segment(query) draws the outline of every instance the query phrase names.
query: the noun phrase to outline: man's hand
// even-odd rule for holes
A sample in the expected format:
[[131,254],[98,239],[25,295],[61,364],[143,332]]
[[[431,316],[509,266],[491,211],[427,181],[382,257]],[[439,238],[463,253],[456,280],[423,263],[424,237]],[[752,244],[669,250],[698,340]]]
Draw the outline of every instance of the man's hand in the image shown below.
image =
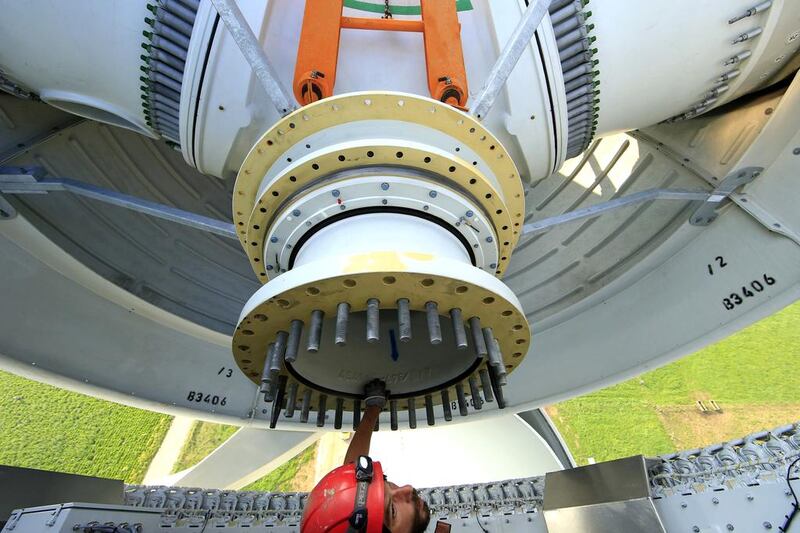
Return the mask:
[[382,409],[385,406],[387,393],[385,383],[379,379],[374,379],[365,385],[365,403],[367,407],[375,406]]

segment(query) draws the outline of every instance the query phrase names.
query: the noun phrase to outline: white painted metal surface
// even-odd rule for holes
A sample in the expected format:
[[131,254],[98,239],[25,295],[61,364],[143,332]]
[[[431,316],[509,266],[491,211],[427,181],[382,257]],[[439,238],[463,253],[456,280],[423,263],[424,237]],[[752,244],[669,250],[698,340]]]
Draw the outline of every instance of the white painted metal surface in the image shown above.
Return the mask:
[[396,433],[380,432],[373,434],[370,451],[372,457],[381,462],[388,479],[399,485],[410,484],[416,487],[427,487],[435,485],[477,483],[517,477],[539,476],[562,468],[555,456],[538,434],[515,415],[506,415],[474,423],[430,428],[423,431],[401,431]]

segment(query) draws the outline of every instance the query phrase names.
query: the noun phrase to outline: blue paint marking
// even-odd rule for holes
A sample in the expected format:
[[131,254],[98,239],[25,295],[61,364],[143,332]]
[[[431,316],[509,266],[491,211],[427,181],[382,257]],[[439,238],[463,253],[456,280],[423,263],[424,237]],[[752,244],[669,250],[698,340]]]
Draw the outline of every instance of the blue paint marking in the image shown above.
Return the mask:
[[394,330],[390,328],[389,334],[391,349],[391,356],[392,360],[396,362],[399,358],[399,353],[397,348],[397,344]]

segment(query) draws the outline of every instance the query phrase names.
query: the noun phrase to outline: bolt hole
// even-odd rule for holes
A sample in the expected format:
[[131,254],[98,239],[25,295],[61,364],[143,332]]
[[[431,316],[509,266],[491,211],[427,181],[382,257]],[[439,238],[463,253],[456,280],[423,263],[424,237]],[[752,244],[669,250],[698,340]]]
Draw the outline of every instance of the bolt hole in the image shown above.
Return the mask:
[[473,178],[469,180],[469,182],[472,186],[473,185],[478,181],[474,178]]
[[452,173],[453,172],[455,172],[456,168],[455,166],[450,166],[448,170]]
[[296,176],[290,176],[289,179],[292,182],[296,182],[297,180]]
[[286,308],[289,307],[289,301],[285,299],[278,299],[276,302],[278,306],[282,308]]
[[263,322],[267,320],[267,316],[263,314],[255,314],[253,317],[253,319],[258,321]]
[[425,287],[429,287],[433,285],[434,284],[434,280],[429,278],[427,278],[420,281],[421,285],[423,285]]
[[393,276],[384,276],[382,279],[383,283],[387,285],[390,285],[395,283],[396,282],[396,278]]
[[469,133],[474,133],[476,131],[474,127],[473,127],[469,129]]
[[312,168],[313,170],[317,170],[319,169],[319,165],[317,163],[313,163],[315,164],[312,164]]
[[253,229],[259,230],[260,228],[260,226],[256,224],[254,224],[253,227]]
[[429,157],[425,157],[424,160],[425,163],[429,163],[431,162],[431,158]]
[[272,195],[275,197],[279,196],[280,193],[277,191],[272,191]]
[[356,282],[355,280],[351,279],[344,279],[342,283],[344,287],[350,288],[355,287],[357,283]]
[[498,215],[502,214],[503,210],[502,209],[498,209],[497,211],[496,209],[496,214]]
[[494,303],[495,299],[494,297],[488,296],[490,297],[486,297],[482,300],[484,304],[490,304]]
[[273,145],[273,141],[269,140],[267,140],[267,145],[269,146]]
[[343,155],[339,155],[338,158],[339,161],[341,162],[345,161],[345,156]]
[[404,154],[403,153],[402,151],[398,151],[397,153],[396,151],[396,157],[398,158],[402,158]]
[[310,296],[314,296],[319,294],[320,292],[319,288],[315,287],[310,287],[306,290],[306,294]]
[[487,193],[485,196],[486,199],[488,199],[492,198],[492,194],[491,193]]
[[372,151],[367,151],[367,157],[372,158],[374,156],[374,152]]
[[260,262],[260,258],[256,257],[254,257],[254,262]]
[[520,345],[524,344],[526,342],[525,339],[516,339],[515,342],[515,344]]
[[512,330],[517,331],[519,331],[523,329],[523,326],[520,324],[515,324],[512,328]]
[[469,287],[461,285],[463,286],[460,286],[456,287],[455,292],[458,294],[463,294],[467,292]]
[[514,313],[510,310],[506,310],[502,312],[501,315],[505,317],[511,316]]
[[511,357],[518,358],[522,356],[522,353],[520,352],[514,352]]
[[246,336],[250,336],[254,335],[254,332],[252,330],[248,329],[244,329],[243,331],[242,329],[242,334]]

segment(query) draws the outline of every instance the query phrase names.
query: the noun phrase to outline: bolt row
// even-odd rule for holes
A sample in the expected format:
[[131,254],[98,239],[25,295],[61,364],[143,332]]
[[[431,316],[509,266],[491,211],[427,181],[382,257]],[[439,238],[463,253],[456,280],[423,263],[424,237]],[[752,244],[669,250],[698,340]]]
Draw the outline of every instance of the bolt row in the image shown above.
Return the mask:
[[[308,423],[312,409],[312,389],[305,389],[300,398],[298,383],[294,382],[288,384],[288,376],[282,375],[270,383],[265,393],[265,400],[271,403],[271,409],[269,427],[275,429],[282,409],[286,418],[294,418],[299,399],[299,421],[304,424]],[[468,382],[472,404],[475,410],[481,410],[484,403],[497,401],[498,408],[502,409],[506,407],[503,390],[498,374],[493,366],[479,370],[479,378],[470,375]],[[316,408],[316,426],[322,428],[327,423],[328,395],[319,393]],[[463,383],[456,383],[456,403],[461,417],[469,416],[468,403]],[[408,428],[417,429],[417,405],[415,397],[405,399],[405,406],[408,411]],[[444,421],[452,421],[453,417],[449,390],[444,388],[440,392]],[[435,416],[433,394],[424,395],[425,416],[428,427],[435,425]],[[344,398],[335,397],[334,429],[341,429],[343,424]],[[387,404],[390,416],[390,426],[393,431],[398,429],[398,399],[390,399]],[[354,431],[361,421],[361,400],[355,399],[353,403],[352,418]],[[483,388],[483,398],[479,387],[478,378]]]
[[[286,404],[285,417],[293,418],[298,399],[298,383],[287,384],[288,378],[280,373],[285,363],[294,363],[299,355],[301,339],[305,323],[300,319],[291,320],[289,331],[278,331],[273,342],[268,344],[261,380],[260,390],[266,402],[273,402],[269,426],[274,428],[280,415],[280,409]],[[507,373],[499,345],[491,327],[482,327],[480,317],[474,316],[467,320],[476,357],[480,360],[486,360],[485,368],[467,380],[474,409],[480,410],[484,402],[493,402],[496,397],[499,409],[506,408],[502,388],[507,382]],[[429,342],[434,345],[442,344],[443,339],[438,304],[429,300],[425,306]],[[400,342],[409,342],[412,337],[410,302],[406,297],[396,301],[399,338]],[[366,342],[374,343],[380,340],[379,321],[380,301],[374,297],[367,300]],[[316,353],[320,347],[324,317],[324,310],[312,310],[306,348],[307,352]],[[338,346],[346,346],[351,305],[342,301],[337,307],[334,342]],[[449,309],[455,345],[458,350],[468,349],[468,337],[460,308]],[[306,389],[301,400],[300,421],[307,424],[311,408],[311,389]],[[468,415],[464,384],[455,384],[457,406],[462,417]],[[317,426],[324,427],[328,396],[320,393],[317,408]],[[445,421],[453,420],[448,389],[440,391]],[[334,425],[337,430],[341,428],[344,399],[336,398]],[[435,420],[432,395],[428,395],[424,398],[428,425],[433,425]],[[415,398],[407,400],[410,428],[416,428],[416,409]],[[392,430],[397,429],[397,400],[390,400],[389,405]],[[360,400],[355,400],[353,416],[354,428],[360,419]],[[484,399],[479,395],[482,388]]]
[[[262,380],[262,392],[266,393],[268,388],[264,384],[272,381],[280,372],[281,362],[294,363],[299,355],[301,338],[305,324],[302,320],[296,319],[291,321],[289,331],[279,331],[273,343],[269,343]],[[488,364],[495,368],[502,383],[505,384],[507,374],[499,344],[490,327],[482,327],[480,317],[474,316],[468,320],[476,356],[480,359],[488,357]],[[429,300],[425,305],[425,309],[429,340],[432,345],[440,345],[443,339],[438,304]],[[398,334],[400,342],[409,342],[412,338],[410,305],[408,298],[402,298],[397,301]],[[371,344],[380,341],[379,320],[379,300],[371,297],[367,302],[366,340]],[[307,337],[306,350],[312,353],[318,352],[321,343],[324,314],[323,310],[313,310],[310,319],[310,329]],[[345,346],[347,342],[349,317],[351,308],[348,302],[340,302],[337,307],[334,343],[338,346]],[[454,308],[449,310],[455,343],[458,350],[465,350],[468,346],[467,337],[461,309]]]

